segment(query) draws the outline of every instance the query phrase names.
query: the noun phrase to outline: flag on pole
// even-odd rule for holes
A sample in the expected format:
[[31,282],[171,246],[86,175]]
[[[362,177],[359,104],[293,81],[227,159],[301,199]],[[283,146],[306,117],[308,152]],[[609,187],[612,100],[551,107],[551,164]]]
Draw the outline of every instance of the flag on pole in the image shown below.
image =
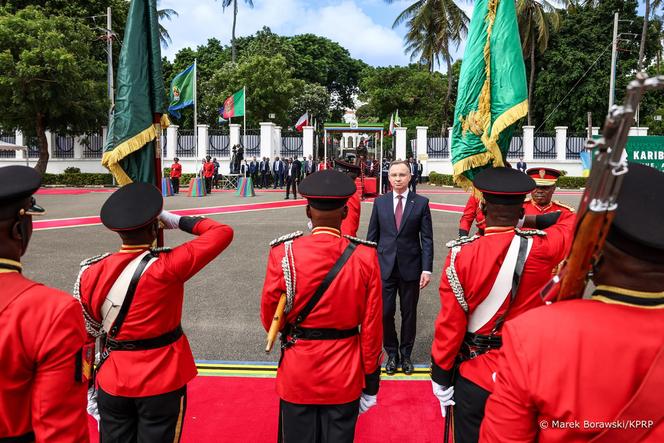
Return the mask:
[[156,181],[155,154],[155,140],[159,136],[155,116],[160,117],[162,127],[168,126],[168,119],[166,115],[165,90],[163,82],[156,0],[135,0],[130,3],[118,68],[115,107],[109,125],[107,140],[102,159],[102,165],[109,169],[119,184],[124,185],[134,181],[151,183],[160,186]]
[[483,168],[504,166],[515,123],[527,114],[528,102],[525,70],[514,3],[509,0],[477,0],[471,21],[459,80],[457,100],[454,115],[451,153],[455,182],[464,187],[470,187],[476,174]]
[[397,110],[394,117],[394,128],[401,127],[401,121],[399,117],[398,110],[397,108]]
[[394,123],[394,113],[392,113],[390,117],[389,130],[389,135],[393,135],[395,126]]
[[227,98],[224,102],[223,109],[222,117],[226,119],[233,117],[244,116],[245,114],[245,99],[246,101],[245,93],[243,88]]
[[298,132],[302,132],[302,128],[307,125],[308,125],[309,121],[309,117],[308,112],[305,112],[298,120],[296,123],[295,127]]
[[171,83],[170,94],[170,101],[168,109],[168,112],[177,118],[181,117],[179,110],[194,104],[194,90],[195,74],[194,70],[195,64],[193,64],[175,76]]

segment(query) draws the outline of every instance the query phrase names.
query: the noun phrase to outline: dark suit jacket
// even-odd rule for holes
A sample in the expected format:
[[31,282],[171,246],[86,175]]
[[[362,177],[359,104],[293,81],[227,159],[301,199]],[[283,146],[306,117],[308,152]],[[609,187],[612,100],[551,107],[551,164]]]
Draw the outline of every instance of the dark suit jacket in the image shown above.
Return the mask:
[[389,279],[396,261],[402,279],[406,281],[419,280],[422,271],[432,271],[434,250],[433,246],[432,223],[428,199],[413,192],[409,192],[404,208],[400,229],[397,231],[394,217],[393,192],[389,192],[375,199],[368,230],[367,239],[378,243],[378,254],[382,280]]
[[281,175],[284,173],[285,167],[284,162],[280,160],[278,161],[273,161],[272,169],[273,173],[277,175]]
[[292,166],[292,176],[299,180],[300,178],[301,173],[302,169],[302,162],[297,159],[293,161]]

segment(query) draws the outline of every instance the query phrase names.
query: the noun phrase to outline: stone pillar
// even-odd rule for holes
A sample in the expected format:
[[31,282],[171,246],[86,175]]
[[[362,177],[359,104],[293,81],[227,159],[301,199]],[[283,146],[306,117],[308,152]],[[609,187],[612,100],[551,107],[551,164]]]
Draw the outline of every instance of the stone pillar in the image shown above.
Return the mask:
[[406,160],[406,141],[407,127],[396,127],[395,130],[395,160]]
[[[15,144],[19,146],[24,146],[24,139],[23,134],[20,130],[16,130],[15,133]],[[25,160],[28,156],[28,152],[21,150],[17,150],[15,154],[17,159]]]
[[167,133],[166,137],[167,141],[167,153],[166,157],[171,159],[176,157],[177,139],[179,125],[171,125],[166,129]]
[[54,158],[55,146],[55,134],[51,133],[51,131],[47,130],[46,129],[45,134],[47,140],[47,144],[49,157],[50,159]]
[[427,154],[427,136],[428,126],[416,126],[416,151],[414,154],[416,158],[423,154]]
[[524,161],[527,163],[532,162],[534,158],[534,134],[535,126],[523,126],[523,143]]
[[453,127],[448,127],[448,149],[450,153],[450,157],[451,159],[452,145],[452,141]]
[[310,155],[314,156],[313,155],[314,151],[314,126],[303,126],[303,155],[307,160]]
[[590,133],[594,136],[599,135],[600,126],[593,126],[591,129],[592,132]]
[[241,144],[241,124],[231,123],[229,126],[229,152],[233,153],[232,152],[232,148],[237,145]]
[[555,129],[556,133],[555,137],[556,157],[556,161],[562,161],[566,160],[567,128],[569,127],[565,126],[556,126]]
[[281,154],[282,141],[282,137],[281,133],[282,131],[282,127],[280,126],[275,126],[273,132],[273,146],[272,150],[273,154],[272,157],[274,157]]
[[73,155],[73,159],[81,159],[83,158],[83,154],[84,148],[82,141],[82,137],[77,136],[75,137],[74,138],[74,145],[73,149],[74,151]]
[[209,146],[209,137],[208,135],[209,125],[203,124],[197,124],[197,130],[196,134],[197,138],[197,158],[203,158],[207,155]]
[[640,135],[643,136],[648,136],[648,133],[649,127],[641,127],[640,130]]
[[261,157],[266,156],[273,158],[276,154],[272,154],[275,152],[274,141],[273,133],[274,133],[275,124],[271,122],[260,122],[260,147]]

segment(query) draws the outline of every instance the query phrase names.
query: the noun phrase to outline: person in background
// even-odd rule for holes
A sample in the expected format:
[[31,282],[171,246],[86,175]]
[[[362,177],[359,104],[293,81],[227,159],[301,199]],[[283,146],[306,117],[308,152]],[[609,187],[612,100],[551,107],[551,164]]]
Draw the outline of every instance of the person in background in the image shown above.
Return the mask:
[[174,194],[179,194],[180,180],[182,173],[182,166],[179,162],[179,158],[175,157],[174,162],[171,166],[170,171],[170,178],[173,189]]
[[272,165],[272,169],[274,181],[274,189],[278,187],[282,190],[283,186],[285,167],[284,162],[277,156],[274,161]]
[[213,177],[213,181],[212,185],[216,188],[218,188],[218,184],[219,172],[220,165],[216,158],[212,158],[212,162],[214,166]]
[[531,199],[525,202],[524,207],[526,215],[538,215],[557,211],[570,212],[575,212],[574,208],[571,207],[556,200],[552,200],[555,191],[558,178],[561,176],[561,172],[551,168],[532,168],[525,171],[535,182],[537,186],[531,194]]
[[423,169],[423,165],[420,160],[417,160],[417,169],[418,183],[421,184],[422,182]]
[[390,160],[387,158],[383,159],[381,178],[382,184],[382,186],[381,193],[384,194],[388,192],[391,188],[390,189],[389,176],[389,172]]
[[485,217],[482,206],[483,202],[481,196],[475,195],[475,191],[473,189],[468,199],[462,215],[460,219],[458,233],[460,237],[468,237],[473,223],[475,221],[478,235],[483,235],[485,227]]
[[409,189],[414,193],[416,193],[416,189],[418,181],[418,166],[414,158],[410,157],[408,161],[408,165],[410,170],[411,176],[410,182],[409,185]]
[[346,204],[348,211],[347,215],[343,220],[341,226],[341,231],[343,235],[348,235],[356,238],[359,227],[361,212],[361,198],[362,191],[360,186],[358,186],[357,174],[353,173],[349,173],[348,175],[356,186],[356,191],[348,200]]
[[263,158],[259,165],[260,179],[259,187],[264,189],[268,187],[269,183],[268,177],[270,170],[270,164],[269,157],[263,157]]
[[205,159],[203,165],[203,175],[205,183],[206,195],[209,195],[212,191],[212,183],[214,175],[214,171],[215,167],[211,160],[211,158],[208,154]]
[[519,160],[519,162],[517,162],[517,170],[525,173],[527,169],[527,164],[522,160],[524,159],[520,157]]
[[259,167],[259,163],[257,161],[255,156],[254,156],[249,164],[249,174],[251,178],[254,185],[257,185],[257,179]]

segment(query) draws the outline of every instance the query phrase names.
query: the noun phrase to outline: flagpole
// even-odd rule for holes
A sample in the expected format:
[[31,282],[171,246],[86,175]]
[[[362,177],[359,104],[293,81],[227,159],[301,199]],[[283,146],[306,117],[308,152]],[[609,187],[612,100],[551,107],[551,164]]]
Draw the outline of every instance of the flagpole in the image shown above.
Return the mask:
[[380,137],[380,157],[379,166],[380,164],[379,173],[379,187],[377,191],[377,195],[381,195],[382,191],[382,181],[383,159],[383,142],[384,134],[381,126]]
[[197,121],[197,58],[194,61],[194,84],[193,88],[194,102],[194,130],[195,144],[195,148],[197,159],[201,156],[198,151],[199,142],[198,144]]
[[246,84],[243,88],[243,101],[244,107],[243,105],[244,110],[243,115],[243,140],[241,145],[244,146],[244,143],[246,143],[246,115],[247,111],[246,104]]
[[327,131],[328,130],[324,129],[324,169],[326,169],[327,163]]

